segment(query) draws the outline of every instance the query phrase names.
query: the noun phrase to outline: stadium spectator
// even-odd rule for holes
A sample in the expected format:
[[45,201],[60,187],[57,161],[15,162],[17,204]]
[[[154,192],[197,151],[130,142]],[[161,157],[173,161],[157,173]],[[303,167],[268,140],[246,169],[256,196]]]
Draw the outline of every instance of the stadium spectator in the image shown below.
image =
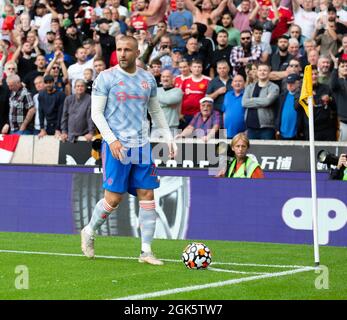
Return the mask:
[[[97,22],[99,29],[95,38],[98,43],[100,43],[102,53],[102,57],[103,57],[106,64],[106,68],[108,68],[109,67],[111,54],[114,49],[115,45],[115,38],[109,34],[109,25],[108,21],[104,18],[97,20]],[[97,53],[95,51],[94,57]]]
[[248,65],[247,64],[246,71],[246,82],[245,84],[246,86],[252,83],[258,82],[257,81],[257,71],[258,63],[253,63]]
[[91,94],[93,82],[93,69],[89,68],[87,68],[86,70],[85,68],[83,75],[83,79],[85,83],[86,87],[86,92],[87,94]]
[[211,65],[212,58],[214,49],[215,49],[214,43],[211,38],[206,37],[205,34],[207,30],[207,26],[203,24],[198,22],[194,22],[191,28],[191,36],[196,38],[198,40],[199,54],[204,57],[203,62],[204,66],[203,73],[208,76]]
[[318,15],[315,11],[311,10],[313,9],[313,1],[311,0],[303,0],[302,3],[302,8],[299,0],[294,0],[292,1],[294,12],[294,18],[295,24],[300,25],[302,29],[302,33],[306,38],[311,39],[313,38],[316,20]]
[[[65,98],[65,93],[57,91],[54,87],[54,78],[50,75],[46,75],[44,78],[44,83],[45,89],[39,92],[38,100],[39,104],[40,133],[38,135],[39,138],[42,138],[47,135],[53,135],[57,138],[59,138],[61,133],[60,124],[63,110],[63,106]],[[44,124],[46,119],[46,125]]]
[[289,41],[288,36],[284,35],[278,37],[277,42],[277,51],[272,54],[270,59],[270,63],[272,71],[284,71],[288,67],[289,61],[292,57],[289,53],[288,51]]
[[[184,49],[186,44],[186,40],[189,36],[191,27],[193,23],[193,17],[192,13],[188,10],[186,8],[184,0],[176,0],[176,11],[171,11],[168,17],[168,31],[171,35],[172,41],[174,47],[178,47]],[[139,0],[137,0],[138,5]],[[145,1],[141,0],[139,1]]]
[[2,129],[5,125],[6,123],[8,126],[9,120],[9,106],[10,90],[9,90],[7,85],[5,85],[6,81],[5,79],[0,78],[0,134],[4,133]]
[[275,84],[269,81],[270,67],[266,64],[259,64],[257,70],[258,82],[248,85],[245,90],[242,100],[242,104],[245,109],[245,119],[248,138],[253,139],[261,139],[268,140],[274,138],[275,118],[275,102],[279,95],[279,87]]
[[192,135],[199,138],[205,142],[215,137],[220,127],[220,113],[213,109],[213,98],[206,96],[199,100],[200,107],[200,111],[194,115],[188,126],[183,130],[180,134],[176,135],[175,139],[183,138],[184,137],[188,137]]
[[198,60],[193,60],[190,66],[191,74],[189,78],[185,79],[183,83],[181,88],[183,93],[182,105],[181,112],[182,116],[180,116],[180,129],[184,129],[188,125],[192,119],[194,115],[200,111],[200,99],[205,97],[208,86],[211,79],[207,77],[202,74],[203,66],[202,61]]
[[[29,72],[30,72],[36,69],[35,62],[35,58],[31,56],[32,50],[32,45],[28,42],[24,42],[23,45],[20,41],[17,48],[12,57],[10,61],[12,62],[16,62],[18,67],[18,74],[22,80]],[[40,51],[37,51],[38,56],[40,53]]]
[[148,29],[151,34],[154,34],[155,25],[156,27],[160,22],[164,21],[164,18],[168,5],[167,1],[163,0],[151,0],[149,3],[148,7],[146,10],[134,13],[132,14],[144,17],[145,16]]
[[302,137],[298,131],[299,120],[300,116],[303,111],[302,107],[298,103],[300,95],[300,78],[298,74],[294,73],[287,76],[286,81],[286,89],[280,94],[276,108],[277,112],[276,123],[276,138],[282,140],[296,140],[302,138]]
[[331,52],[335,55],[337,52],[340,46],[343,35],[347,33],[347,28],[344,24],[337,22],[337,17],[336,8],[329,4],[328,11],[327,23],[323,25],[318,25],[315,31],[313,38],[319,46],[320,54],[327,55]]
[[[161,74],[161,81],[162,87],[158,87],[157,95],[160,106],[162,109],[169,127],[173,135],[177,134],[177,130],[179,125],[179,118],[180,110],[183,94],[180,88],[174,88],[173,73],[169,70],[163,70]],[[163,137],[163,133],[155,121],[153,123],[151,135],[152,138]]]
[[229,68],[229,73],[231,74],[230,53],[231,55],[232,46],[228,44],[228,32],[222,29],[217,33],[217,37],[216,40],[217,44],[212,56],[210,72],[210,77],[212,78],[214,77],[216,73],[217,63],[222,60],[227,61]]
[[68,67],[75,62],[71,56],[65,52],[64,53],[64,48],[62,39],[58,38],[59,39],[55,39],[53,43],[54,48],[52,53],[48,54],[45,55],[46,60],[49,64],[53,59],[54,57],[56,52],[62,52],[64,57],[64,62],[67,68]]
[[232,80],[229,74],[230,69],[228,64],[226,60],[221,60],[217,62],[217,76],[211,80],[208,86],[206,93],[209,96],[214,100],[214,109],[220,112],[224,101],[224,97],[228,89],[230,89]]
[[121,5],[121,1],[119,0],[110,0],[112,8],[116,9],[118,11],[120,18],[120,19],[124,20],[129,17],[129,12],[127,8],[125,6]]
[[62,52],[60,51],[56,51],[53,58],[47,67],[44,76],[49,75],[53,76],[54,80],[54,87],[57,91],[64,92],[68,96],[71,92],[71,88],[68,79],[68,74],[66,66],[64,62],[64,56]]
[[179,75],[175,77],[174,84],[175,87],[177,88],[181,88],[184,81],[186,79],[191,76],[190,67],[188,61],[185,60],[181,60],[179,63],[179,69],[180,73]]
[[74,24],[70,24],[72,25],[69,25],[65,28],[61,28],[61,38],[63,41],[63,45],[65,52],[71,56],[71,57],[75,57],[75,55],[77,52],[79,47],[82,47],[82,42],[87,39],[80,37],[80,36],[76,27]]
[[342,45],[339,49],[337,55],[336,53],[336,57],[343,60],[347,60],[347,34],[342,37]]
[[347,141],[347,110],[346,106],[347,96],[347,60],[339,60],[332,55],[332,59],[334,63],[334,68],[331,75],[330,84],[330,88],[333,93],[334,98],[336,102],[338,120],[339,136],[339,141]]
[[272,32],[271,41],[272,44],[276,44],[279,37],[287,33],[290,26],[293,23],[294,19],[293,13],[291,9],[284,5],[281,5],[281,0],[271,0],[272,6],[269,13],[269,17],[275,25],[275,27]]
[[75,142],[78,137],[83,136],[87,141],[91,141],[93,137],[94,133],[94,125],[91,118],[91,97],[86,91],[86,83],[82,80],[76,80],[75,85],[75,93],[65,98],[61,122],[61,133],[60,140],[64,142],[67,141],[71,142]]
[[148,7],[149,1],[147,0],[136,0],[136,1],[134,5],[134,10],[130,18],[130,26],[134,28],[134,29],[138,31],[142,30],[146,31],[148,27],[146,21],[146,17],[139,15],[138,12],[145,11]]
[[[77,61],[77,62],[69,67],[67,71],[68,71],[68,75],[71,86],[74,88],[75,81],[78,79],[83,79],[83,73],[85,69],[89,68],[93,68],[93,65],[94,59],[88,60],[87,62],[87,50],[82,47],[81,47],[77,49],[75,57],[76,57]],[[72,91],[74,94],[74,89]]]
[[[291,56],[292,57],[301,60],[302,56],[300,52],[300,46],[299,41],[295,38],[289,38],[288,43],[288,52]],[[303,65],[303,62],[302,63]]]
[[35,110],[33,100],[31,95],[28,91],[22,84],[20,77],[18,75],[12,74],[7,77],[6,80],[9,89],[11,93],[9,100],[10,111],[9,112],[9,123],[4,125],[2,129],[2,134],[11,133],[16,133],[22,135],[29,135],[33,133],[34,125],[34,120]]
[[199,60],[203,61],[204,57],[200,52],[198,44],[198,40],[194,37],[190,37],[187,41],[186,48],[186,52],[183,56],[183,60],[184,59],[188,61],[188,63],[190,63],[195,60]]
[[34,79],[39,75],[43,76],[45,72],[46,68],[46,61],[44,56],[42,55],[38,55],[35,60],[36,69],[31,71],[27,74],[22,79],[26,86],[29,92],[33,95],[37,93],[37,92],[34,85]]
[[161,75],[162,63],[159,59],[153,59],[149,65],[149,71],[151,72],[155,79],[158,87],[160,87],[161,83],[160,84],[161,79]]
[[347,155],[343,153],[339,156],[338,163],[335,169],[331,169],[330,172],[330,178],[334,180],[340,180],[347,181]]
[[150,58],[150,62],[154,60],[160,60],[161,62],[161,68],[162,70],[167,69],[171,69],[172,65],[172,60],[171,56],[172,44],[170,36],[168,34],[161,36],[159,44],[154,48]]
[[4,68],[4,77],[8,77],[10,75],[17,74],[18,72],[18,68],[16,63],[12,61],[9,61],[5,63]]
[[270,6],[264,4],[260,5],[259,1],[254,1],[255,5],[249,17],[250,25],[251,29],[257,28],[263,30],[262,38],[261,41],[265,43],[270,44],[273,31],[275,28],[276,24],[278,24],[279,16],[278,10],[276,4],[272,0],[273,16],[272,20],[269,18],[270,10]]
[[39,103],[38,99],[39,93],[40,91],[44,90],[45,86],[44,85],[44,77],[40,75],[34,79],[34,83],[35,87],[37,93],[33,96],[33,100],[35,108],[35,113],[34,128],[33,133],[34,135],[38,135],[40,133],[40,129],[39,110]]
[[100,73],[100,72],[105,70],[106,68],[106,64],[104,60],[100,57],[96,57],[95,59],[94,57],[93,67],[95,74],[95,79]]
[[297,39],[299,42],[300,55],[304,55],[305,51],[304,47],[304,43],[307,39],[306,37],[302,35],[302,31],[300,26],[293,23],[289,28],[288,33],[289,37]]
[[216,24],[220,18],[227,4],[227,0],[222,0],[217,4],[215,10],[213,7],[214,3],[210,0],[203,0],[201,4],[201,9],[191,0],[185,0],[185,4],[187,9],[192,13],[194,22],[198,22],[204,24],[207,28],[205,35],[208,37],[212,37],[213,31],[211,25]]
[[336,11],[338,18],[339,22],[344,23],[342,24],[347,25],[347,16],[346,5],[344,2],[344,0],[332,0],[332,3],[335,8],[336,8],[337,12]]
[[272,52],[272,49],[269,43],[267,42],[262,41],[263,29],[263,28],[264,27],[255,25],[253,28],[253,41],[254,45],[258,45],[261,49],[261,53],[260,62],[267,62]]
[[[240,45],[240,31],[236,28],[233,25],[233,21],[232,16],[230,12],[224,12],[220,21],[221,21],[221,25],[213,25],[211,26],[214,30],[217,35],[217,39],[218,38],[218,34],[222,31],[226,31],[227,33],[227,45],[231,47]],[[218,39],[217,42],[218,44]]]
[[331,74],[331,70],[330,72],[331,66],[331,59],[327,56],[321,55],[318,60],[318,70],[319,74],[318,81],[319,83],[329,85]]
[[[312,66],[313,99],[314,103],[313,111],[314,125],[314,137],[315,141],[336,141],[336,135],[337,131],[336,124],[336,106],[332,98],[332,93],[330,90],[329,86],[322,84],[318,83],[318,71],[316,66]],[[300,122],[299,127],[302,127],[304,132],[304,139],[309,141],[309,120],[305,113],[302,113]]]
[[246,131],[244,116],[245,110],[242,105],[242,99],[244,92],[245,85],[245,81],[242,75],[236,75],[232,80],[232,85],[231,83],[232,90],[227,91],[225,95],[223,104],[221,108],[221,112],[223,112],[223,121],[224,127],[227,131],[227,138],[230,139],[240,132]]
[[245,133],[239,133],[235,135],[231,142],[231,148],[234,154],[234,156],[231,160],[227,161],[226,168],[222,169],[218,174],[218,177],[237,178],[264,178],[264,174],[260,166],[257,161],[247,155],[247,152],[250,146],[249,140]]
[[245,68],[249,64],[255,62],[259,62],[261,55],[261,49],[259,46],[252,43],[251,31],[242,31],[240,37],[241,45],[233,48],[231,52],[230,61],[231,65],[233,69],[233,75],[242,74],[245,78],[246,74]]
[[233,17],[233,21],[234,27],[242,32],[242,31],[251,30],[250,25],[250,20],[249,18],[251,14],[251,4],[250,0],[242,0],[240,6],[241,10],[238,10],[235,5],[233,0],[229,0],[227,4],[228,8],[231,13]]

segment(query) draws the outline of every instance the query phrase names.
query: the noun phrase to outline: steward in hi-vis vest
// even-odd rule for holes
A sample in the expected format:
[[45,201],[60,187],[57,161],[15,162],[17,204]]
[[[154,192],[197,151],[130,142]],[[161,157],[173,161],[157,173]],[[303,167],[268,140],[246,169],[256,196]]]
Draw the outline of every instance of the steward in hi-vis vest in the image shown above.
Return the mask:
[[249,140],[245,133],[237,133],[233,138],[231,142],[231,148],[234,154],[233,160],[227,162],[226,167],[218,172],[217,177],[238,178],[264,178],[264,174],[258,162],[247,156],[247,152],[249,148]]

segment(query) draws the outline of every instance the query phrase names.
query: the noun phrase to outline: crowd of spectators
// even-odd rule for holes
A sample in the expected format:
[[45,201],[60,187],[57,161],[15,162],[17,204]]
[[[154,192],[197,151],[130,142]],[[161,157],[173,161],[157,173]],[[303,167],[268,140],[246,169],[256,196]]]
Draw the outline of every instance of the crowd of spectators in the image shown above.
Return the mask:
[[[104,69],[117,66],[116,41],[123,35],[132,35],[138,40],[140,52],[136,66],[146,69],[153,74],[159,87],[158,97],[173,135],[180,139],[200,131],[197,137],[206,141],[217,136],[220,128],[226,129],[227,139],[245,131],[249,139],[308,140],[308,120],[299,102],[305,65],[312,65],[315,139],[323,141],[347,141],[347,10],[347,0],[135,0],[131,2],[126,0],[0,0],[0,76],[0,133],[34,134],[41,138],[47,135],[54,135],[62,141],[74,142],[80,135],[90,141],[96,132],[90,117],[92,82]],[[151,123],[153,137],[157,136],[155,123]]]

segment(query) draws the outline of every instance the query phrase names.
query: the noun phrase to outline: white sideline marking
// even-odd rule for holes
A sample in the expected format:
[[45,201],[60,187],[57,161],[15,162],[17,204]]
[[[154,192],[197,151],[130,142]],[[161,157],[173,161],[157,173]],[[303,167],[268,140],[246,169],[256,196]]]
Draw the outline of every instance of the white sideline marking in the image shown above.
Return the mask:
[[185,287],[165,290],[148,293],[128,296],[119,298],[111,299],[112,300],[140,300],[149,298],[153,298],[167,295],[193,291],[211,288],[215,287],[219,287],[246,282],[262,279],[275,277],[279,277],[303,272],[311,271],[315,268],[309,267],[305,267],[303,268],[280,272],[261,275],[246,277],[242,278],[223,281],[214,282],[202,285],[189,286]]
[[254,272],[242,271],[230,270],[217,268],[209,267],[208,266],[207,270],[217,272],[233,273],[242,274],[247,274],[262,275],[269,274],[271,273],[259,272]]
[[[222,262],[217,262],[213,261],[210,265],[229,265],[239,266],[262,267],[285,268],[311,268],[312,270],[316,269],[314,267],[295,265],[274,265],[264,264],[244,263]],[[4,253],[27,254],[46,255],[59,256],[83,257],[85,256],[83,254],[65,253],[46,252],[34,251],[27,251],[9,250],[0,250],[0,253]],[[96,258],[113,259],[133,260],[137,260],[139,257],[110,256],[100,255],[96,255]],[[169,262],[173,262],[175,263],[182,262],[182,260],[166,259],[161,259],[162,261]]]

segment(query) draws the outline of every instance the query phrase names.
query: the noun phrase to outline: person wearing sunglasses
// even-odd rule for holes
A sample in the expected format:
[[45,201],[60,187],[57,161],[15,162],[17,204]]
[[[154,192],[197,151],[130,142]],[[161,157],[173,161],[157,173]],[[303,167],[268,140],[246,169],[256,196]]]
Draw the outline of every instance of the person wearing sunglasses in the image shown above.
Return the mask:
[[246,66],[254,62],[259,62],[261,55],[261,47],[253,43],[252,42],[251,32],[247,30],[246,31],[242,31],[240,35],[240,39],[241,45],[233,48],[231,52],[230,61],[233,68],[233,75],[241,74],[246,78],[246,74],[245,70]]

